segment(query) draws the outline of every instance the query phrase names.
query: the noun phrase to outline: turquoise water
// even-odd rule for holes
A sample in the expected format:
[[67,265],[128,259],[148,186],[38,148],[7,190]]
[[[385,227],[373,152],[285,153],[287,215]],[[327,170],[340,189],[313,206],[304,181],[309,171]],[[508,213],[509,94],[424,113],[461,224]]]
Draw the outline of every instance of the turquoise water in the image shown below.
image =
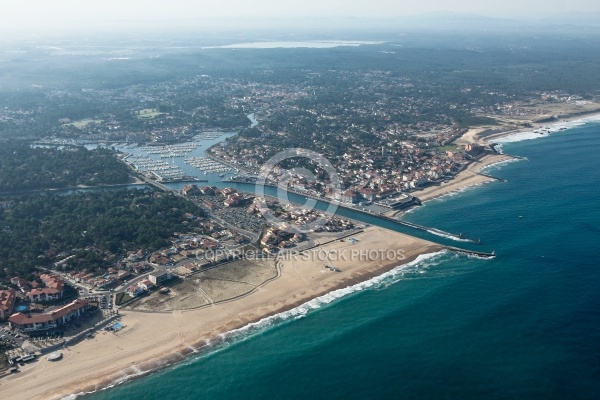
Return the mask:
[[588,124],[537,139],[503,144],[504,151],[528,158],[487,171],[509,181],[493,183],[429,203],[405,217],[411,221],[481,238],[487,249],[494,249],[499,256],[492,260],[482,260],[446,253],[407,266],[361,290],[334,301],[312,302],[313,311],[299,310],[296,315],[264,323],[262,327],[244,331],[211,352],[143,378],[91,395],[90,399],[230,399],[267,398],[300,399],[314,398],[495,399],[519,398],[536,399],[596,399],[600,390],[600,193],[600,124]]

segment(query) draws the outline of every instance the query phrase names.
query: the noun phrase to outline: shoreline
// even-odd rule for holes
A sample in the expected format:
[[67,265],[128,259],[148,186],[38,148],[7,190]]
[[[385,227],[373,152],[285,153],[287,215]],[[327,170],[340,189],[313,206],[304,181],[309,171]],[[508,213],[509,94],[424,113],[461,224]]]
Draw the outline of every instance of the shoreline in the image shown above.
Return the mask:
[[[0,380],[0,388],[4,398],[71,398],[105,389],[163,369],[197,354],[202,354],[221,344],[241,330],[286,313],[339,290],[348,289],[399,268],[405,267],[423,255],[437,254],[443,250],[444,246],[378,227],[372,227],[357,236],[361,238],[355,249],[369,248],[369,239],[384,237],[379,243],[382,248],[396,249],[403,244],[411,248],[402,262],[364,263],[350,267],[342,267],[343,273],[311,281],[317,273],[311,270],[307,276],[298,270],[309,266],[289,260],[284,261],[281,276],[261,286],[254,292],[230,302],[212,305],[201,310],[188,310],[172,312],[168,314],[121,311],[126,327],[117,334],[98,333],[98,337],[62,350],[65,354],[63,360],[53,363],[41,358],[35,363],[24,367],[22,373]],[[471,163],[447,184],[424,189],[423,202],[456,192],[468,187],[489,182],[492,178],[480,175],[480,171],[488,166],[509,160],[515,157],[501,154],[489,154]],[[486,143],[498,138],[533,131],[537,127],[528,127],[522,129],[510,130],[476,140]],[[600,111],[569,122],[573,123],[600,116]],[[336,240],[320,247],[334,246],[335,251],[349,243],[342,245]],[[551,123],[541,123],[539,127],[560,125],[565,123],[558,121]],[[166,327],[160,331],[151,331],[155,326]],[[28,382],[28,378],[35,378],[34,382]],[[372,231],[379,231],[378,236]],[[419,192],[413,192],[417,197]]]
[[[459,145],[469,143],[489,146],[498,140],[530,132],[535,135],[532,139],[548,136],[564,128],[568,129],[574,125],[583,124],[593,119],[600,119],[600,108],[591,110],[559,114],[556,121],[546,121],[542,122],[538,119],[524,120],[520,122],[524,124],[531,124],[527,127],[510,128],[482,137],[478,136],[488,130],[481,127],[473,127],[453,142]],[[520,159],[504,153],[486,154],[481,158],[470,163],[452,179],[448,183],[430,187],[409,193],[424,202],[459,192],[471,187],[477,186],[497,180],[485,174],[481,174],[482,170],[492,165]],[[533,131],[550,128],[545,134],[538,134]],[[395,215],[400,216],[413,208],[395,213]]]
[[479,159],[468,164],[467,167],[460,172],[452,179],[445,183],[443,183],[438,186],[431,186],[421,190],[412,192],[410,194],[417,197],[423,202],[425,202],[461,191],[469,187],[481,185],[498,179],[481,173],[482,170],[493,165],[516,159],[515,157],[503,154],[487,154]]
[[[334,292],[353,288],[374,278],[381,277],[397,268],[401,268],[416,260],[418,256],[409,258],[404,264],[392,266],[348,280],[303,299],[298,300],[281,308],[254,320],[240,321],[227,326],[228,330],[224,330],[211,338],[207,338],[186,346],[182,346],[179,350],[156,359],[151,359],[139,364],[137,369],[132,367],[130,371],[124,370],[120,372],[131,373],[114,377],[117,379],[106,379],[100,383],[92,384],[78,393],[72,393],[71,395],[83,396],[92,394],[102,390],[108,389],[163,370],[178,363],[186,360],[194,356],[200,356],[227,343],[230,338],[235,338],[238,332],[247,328],[251,329],[262,322],[279,317],[282,322],[287,319],[283,314],[294,311],[311,302],[319,299]],[[322,301],[322,304],[327,304],[346,296],[342,295],[330,301]],[[436,252],[422,254],[435,256],[443,250]],[[64,398],[62,394],[52,399]],[[298,311],[292,315],[299,315],[302,311]],[[261,327],[255,328],[258,332]]]
[[[495,140],[511,136],[530,132],[532,133],[545,127],[562,127],[566,125],[567,128],[574,124],[586,123],[589,120],[600,118],[600,108],[597,109],[563,114],[557,116],[556,120],[548,121],[547,118],[542,120],[538,119],[523,120],[522,123],[530,124],[532,126],[524,126],[516,128],[512,127],[483,137],[478,136],[486,131],[480,127],[470,128],[466,133],[459,138],[454,142],[490,144],[495,142]],[[549,133],[539,136],[540,138],[556,132],[551,130]]]
[[[64,359],[53,363],[41,357],[36,363],[25,366],[21,373],[3,378],[0,382],[3,398],[16,399],[60,398],[94,392],[164,368],[194,355],[204,353],[240,331],[271,322],[286,319],[287,313],[303,314],[311,307],[306,304],[315,301],[321,306],[361,288],[363,283],[383,275],[397,268],[405,268],[416,260],[420,261],[444,250],[444,246],[378,227],[371,227],[356,235],[357,243],[336,240],[325,244],[314,250],[327,255],[327,260],[299,257],[280,260],[280,276],[240,299],[195,310],[176,311],[169,314],[119,310],[125,327],[117,333],[97,332],[95,337],[62,350]],[[375,249],[402,252],[402,258],[392,259],[375,258],[366,260],[348,259],[329,261],[330,254],[355,251],[367,252]],[[324,264],[336,265],[343,272],[332,272],[323,267]]]

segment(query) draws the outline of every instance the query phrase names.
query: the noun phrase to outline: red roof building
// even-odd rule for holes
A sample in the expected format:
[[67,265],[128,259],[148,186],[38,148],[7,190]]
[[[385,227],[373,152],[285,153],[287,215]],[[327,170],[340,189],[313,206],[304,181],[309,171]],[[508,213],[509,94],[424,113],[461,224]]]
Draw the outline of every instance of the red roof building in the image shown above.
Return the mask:
[[56,275],[42,274],[41,276],[40,274],[40,279],[44,282],[45,286],[49,288],[53,288],[57,289],[62,292],[64,289],[64,281],[60,276]]
[[40,279],[44,282],[45,288],[34,288],[25,294],[27,298],[30,302],[42,302],[49,301],[62,298],[64,294],[64,288],[65,284],[63,279],[59,275],[47,274],[40,275]]
[[16,292],[12,289],[6,290],[0,290],[0,320],[7,319],[11,315],[13,310],[16,297]]
[[26,298],[31,302],[44,302],[53,300],[61,298],[63,293],[57,289],[53,288],[42,288],[40,289],[33,289],[25,294]]
[[185,185],[182,189],[182,194],[187,196],[194,195],[198,195],[200,194],[200,190],[197,185],[193,185],[189,184],[187,185]]
[[81,316],[86,310],[90,308],[90,304],[87,300],[77,299],[72,302],[62,307],[48,313],[39,314],[17,313],[10,316],[9,321],[11,327],[24,332],[38,331],[52,329],[67,323],[72,320]]
[[128,288],[126,292],[132,297],[135,297],[143,293],[144,289],[142,288],[138,285],[133,285],[129,287]]
[[149,290],[155,286],[150,280],[146,279],[138,283],[138,285],[141,289],[145,290]]
[[354,190],[348,190],[342,194],[341,197],[341,201],[347,203],[357,203],[360,197],[358,193]]

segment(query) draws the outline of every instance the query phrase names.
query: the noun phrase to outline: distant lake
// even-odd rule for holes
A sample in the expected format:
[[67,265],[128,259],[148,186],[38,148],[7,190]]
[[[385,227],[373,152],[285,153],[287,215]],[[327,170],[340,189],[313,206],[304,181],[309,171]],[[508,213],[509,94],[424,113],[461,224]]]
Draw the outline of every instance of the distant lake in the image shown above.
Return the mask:
[[249,49],[253,48],[258,49],[281,48],[330,48],[342,46],[354,46],[380,44],[385,42],[365,41],[258,41],[256,42],[251,42],[209,47],[202,47],[206,49],[222,48],[229,49]]

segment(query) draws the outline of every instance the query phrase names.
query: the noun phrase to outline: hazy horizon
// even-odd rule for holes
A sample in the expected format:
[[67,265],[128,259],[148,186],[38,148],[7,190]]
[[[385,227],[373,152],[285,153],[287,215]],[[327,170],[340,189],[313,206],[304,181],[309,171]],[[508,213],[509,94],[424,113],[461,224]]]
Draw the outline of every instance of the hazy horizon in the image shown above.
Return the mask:
[[[0,30],[7,32],[63,31],[90,28],[108,28],[127,25],[160,26],[174,24],[178,21],[192,25],[194,21],[210,25],[225,21],[243,21],[245,27],[264,27],[264,20],[272,21],[275,27],[283,20],[294,20],[306,25],[318,24],[319,19],[343,21],[357,20],[405,18],[413,16],[417,18],[433,13],[446,13],[469,14],[486,17],[516,20],[531,20],[563,17],[568,19],[570,15],[577,14],[584,18],[590,14],[600,13],[600,3],[588,0],[574,0],[569,2],[536,0],[525,2],[511,0],[503,2],[486,0],[475,3],[463,1],[450,3],[439,0],[428,0],[403,4],[390,0],[374,0],[369,3],[354,1],[330,0],[326,2],[313,0],[286,2],[278,2],[270,0],[258,0],[251,2],[236,0],[225,0],[219,3],[209,2],[198,3],[185,0],[171,0],[166,6],[164,1],[150,0],[115,1],[109,0],[99,3],[82,2],[71,0],[34,0],[26,2],[12,1],[4,6],[0,19]],[[258,21],[253,25],[253,18]]]

